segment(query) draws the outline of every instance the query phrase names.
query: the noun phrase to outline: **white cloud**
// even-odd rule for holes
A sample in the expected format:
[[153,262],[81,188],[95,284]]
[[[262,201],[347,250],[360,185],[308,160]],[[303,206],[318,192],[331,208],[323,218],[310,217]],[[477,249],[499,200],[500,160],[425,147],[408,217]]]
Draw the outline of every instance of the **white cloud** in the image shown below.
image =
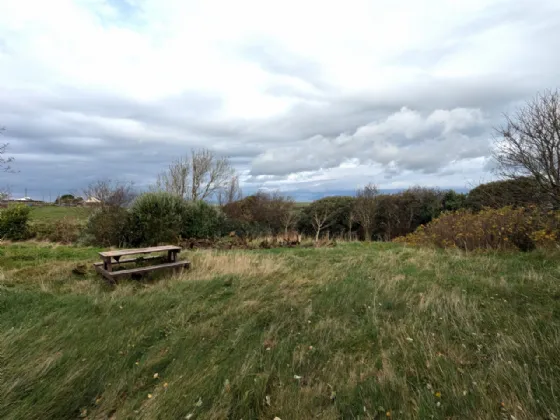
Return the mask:
[[[487,166],[489,132],[501,111],[544,88],[555,88],[560,59],[550,52],[560,49],[560,3],[555,0],[440,0],[416,1],[410,0],[284,1],[280,2],[207,0],[7,0],[0,2],[0,106],[0,123],[14,133],[8,139],[16,148],[20,163],[43,154],[45,162],[54,160],[47,146],[40,151],[25,133],[45,131],[44,143],[74,147],[73,156],[104,142],[127,139],[112,155],[160,153],[160,167],[166,166],[164,149],[171,146],[178,150],[203,145],[242,159],[239,168],[247,172],[280,176],[279,184],[297,186],[303,179],[326,185],[339,175],[341,184],[371,165],[375,176],[385,180],[399,172],[407,183],[421,179],[444,183],[453,177],[444,174],[448,165],[463,165],[475,174]],[[20,188],[38,177],[37,167],[23,165],[20,174],[10,181]],[[155,157],[151,165],[130,169],[149,180],[157,164]],[[96,177],[94,164],[89,168],[75,167],[82,178]],[[102,98],[113,98],[113,107]],[[187,94],[191,100],[177,100]]]
[[451,162],[467,158],[469,159],[484,156],[488,153],[489,138],[468,136],[463,132],[478,131],[484,128],[486,122],[480,110],[471,109],[436,110],[424,117],[419,111],[403,108],[381,121],[372,122],[359,128],[351,135],[343,135],[333,138],[315,136],[299,143],[295,146],[271,148],[254,159],[252,165],[254,174],[288,174],[296,172],[333,168],[343,166],[348,167],[348,161],[364,164],[372,162],[380,164],[393,170],[406,169],[422,171],[427,173],[436,172]]

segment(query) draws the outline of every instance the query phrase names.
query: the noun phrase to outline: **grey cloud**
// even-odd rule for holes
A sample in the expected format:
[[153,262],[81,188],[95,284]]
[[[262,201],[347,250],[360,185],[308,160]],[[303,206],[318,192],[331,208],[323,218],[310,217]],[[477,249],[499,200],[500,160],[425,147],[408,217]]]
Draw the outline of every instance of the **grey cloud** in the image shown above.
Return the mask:
[[248,129],[242,122],[220,120],[214,117],[213,106],[219,106],[219,101],[199,95],[184,94],[155,103],[138,103],[116,96],[77,90],[59,91],[55,94],[48,93],[0,90],[0,120],[7,128],[4,138],[10,143],[10,153],[16,158],[15,165],[19,172],[11,175],[1,174],[0,185],[10,184],[14,192],[21,192],[25,189],[40,196],[54,190],[78,190],[95,178],[132,179],[143,188],[154,181],[155,175],[166,167],[172,160],[194,148],[210,147],[219,154],[230,157],[234,165],[240,169],[246,167],[254,156],[263,150],[256,142],[246,141],[243,132]]
[[253,160],[251,175],[277,175],[336,167],[345,161],[357,157],[362,163],[375,162],[390,167],[391,171],[400,170],[410,170],[433,174],[453,160],[483,156],[488,153],[488,140],[485,136],[471,137],[464,133],[485,131],[486,122],[479,110],[470,109],[438,110],[426,115],[404,108],[382,120],[372,122],[357,129],[353,134],[334,137],[314,136],[296,146],[270,149]]
[[[484,169],[491,170],[489,142],[493,126],[501,123],[501,114],[546,88],[555,88],[558,82],[560,38],[559,4],[523,1],[504,2],[485,10],[459,27],[453,28],[441,44],[420,49],[395,52],[391,64],[422,69],[411,79],[371,91],[349,92],[333,87],[323,76],[320,66],[307,58],[292,53],[269,39],[248,41],[245,45],[237,45],[237,52],[272,75],[270,84],[265,88],[268,95],[295,99],[297,103],[282,115],[260,119],[225,119],[220,115],[224,100],[218,95],[188,91],[155,101],[135,100],[113,93],[57,85],[50,90],[32,91],[0,86],[0,125],[7,127],[6,138],[16,159],[17,174],[0,174],[0,185],[10,183],[14,192],[57,190],[78,189],[97,177],[135,180],[139,185],[147,185],[170,161],[194,147],[209,147],[221,154],[230,156],[237,167],[250,175],[244,181],[253,187],[283,182],[298,188],[340,186],[349,180],[296,183],[287,174],[318,171],[336,167],[350,159],[383,167],[383,176],[401,182],[406,175],[412,181],[424,174],[437,174],[436,181],[454,171],[448,167],[470,159],[485,158]],[[522,29],[531,51],[520,50],[513,60],[515,66],[476,76],[443,76],[432,69],[470,45],[475,36],[502,25],[515,25]],[[390,116],[399,116],[403,107],[418,113],[419,119],[387,121]],[[464,109],[479,110],[481,118],[464,113]],[[0,54],[6,53],[7,43],[0,40]],[[124,0],[112,0],[117,7],[127,7]]]

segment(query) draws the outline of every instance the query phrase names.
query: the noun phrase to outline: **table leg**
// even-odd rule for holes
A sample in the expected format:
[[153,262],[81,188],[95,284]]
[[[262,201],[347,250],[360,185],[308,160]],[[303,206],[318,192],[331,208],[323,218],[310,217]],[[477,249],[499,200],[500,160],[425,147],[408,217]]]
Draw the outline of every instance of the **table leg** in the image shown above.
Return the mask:
[[104,269],[110,272],[112,271],[112,268],[111,257],[104,257]]

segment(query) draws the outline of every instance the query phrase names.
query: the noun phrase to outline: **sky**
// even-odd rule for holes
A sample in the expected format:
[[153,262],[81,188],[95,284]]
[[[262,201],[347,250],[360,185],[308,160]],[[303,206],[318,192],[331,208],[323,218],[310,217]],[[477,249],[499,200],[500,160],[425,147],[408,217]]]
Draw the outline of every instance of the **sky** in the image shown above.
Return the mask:
[[96,179],[131,181],[140,189],[147,189],[170,162],[194,149],[208,148],[221,156],[228,156],[240,175],[245,194],[261,189],[279,190],[298,198],[352,192],[371,181],[383,189],[399,189],[414,185],[464,189],[493,179],[491,154],[493,128],[503,123],[503,113],[512,111],[543,90],[560,88],[560,0],[330,0],[294,0],[272,1],[244,0],[0,0],[0,126],[6,127],[0,143],[9,142],[9,154],[15,158],[15,174],[0,174],[0,185],[9,185],[14,197],[28,195],[39,199],[80,190]]

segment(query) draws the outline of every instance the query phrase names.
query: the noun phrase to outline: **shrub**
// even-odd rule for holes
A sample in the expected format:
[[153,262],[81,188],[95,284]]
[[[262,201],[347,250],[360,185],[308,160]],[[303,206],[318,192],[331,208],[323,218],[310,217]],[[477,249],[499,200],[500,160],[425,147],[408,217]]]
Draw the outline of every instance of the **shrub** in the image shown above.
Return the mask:
[[458,193],[453,190],[448,190],[444,192],[442,200],[442,207],[441,205],[443,211],[456,211],[467,207],[467,195],[462,193]]
[[34,223],[31,228],[32,236],[39,240],[46,240],[54,242],[58,242],[67,244],[76,242],[81,234],[83,228],[83,224],[72,218],[65,217],[54,222],[42,223]]
[[415,232],[404,237],[399,237],[394,241],[418,245],[433,245],[444,248],[458,248],[467,250],[484,249],[517,249],[528,252],[536,247],[553,247],[560,236],[560,212],[545,212],[535,207],[523,208],[506,207],[501,209],[485,209],[477,213],[465,210],[445,213],[425,226],[420,226]]
[[7,208],[0,211],[0,238],[3,238],[13,240],[20,240],[27,239],[30,234],[28,223],[29,219],[30,208],[24,205],[17,204],[8,206]]
[[84,232],[85,234],[84,243],[87,244],[103,246],[122,246],[128,242],[129,215],[126,209],[118,207],[103,207],[92,213],[89,218]]
[[529,177],[521,177],[517,179],[496,181],[480,185],[473,189],[468,193],[465,206],[475,211],[479,211],[486,207],[497,208],[502,208],[507,206],[520,207],[526,207],[534,205],[545,207],[551,203],[542,192],[534,179]]
[[316,214],[328,215],[320,233],[322,235],[328,232],[330,237],[351,237],[350,233],[358,229],[358,223],[353,212],[353,208],[356,201],[354,197],[344,196],[332,196],[320,199],[313,202],[306,206],[301,210],[297,227],[300,232],[309,235],[316,235],[316,230],[313,225],[313,216]]
[[223,206],[222,210],[229,220],[229,224],[240,226],[246,226],[246,232],[255,232],[259,234],[268,234],[280,232],[284,230],[286,226],[286,216],[290,215],[294,216],[291,224],[296,224],[293,199],[276,192],[271,193],[259,192],[255,194],[234,202],[229,203]]
[[128,239],[132,245],[143,245],[150,246],[165,242],[176,242],[184,229],[188,211],[186,202],[180,197],[171,193],[159,192],[153,192],[140,195],[134,202],[130,210],[130,217],[127,229],[127,235]]
[[181,235],[186,238],[197,238],[195,239],[210,238],[220,236],[225,233],[224,228],[225,227],[223,214],[214,206],[202,201],[198,201],[187,204],[182,224]]
[[431,221],[440,215],[443,207],[445,194],[439,190],[419,187],[413,187],[396,194],[384,195],[377,196],[377,206],[374,231],[374,238],[382,240],[390,240],[414,232],[418,227]]

